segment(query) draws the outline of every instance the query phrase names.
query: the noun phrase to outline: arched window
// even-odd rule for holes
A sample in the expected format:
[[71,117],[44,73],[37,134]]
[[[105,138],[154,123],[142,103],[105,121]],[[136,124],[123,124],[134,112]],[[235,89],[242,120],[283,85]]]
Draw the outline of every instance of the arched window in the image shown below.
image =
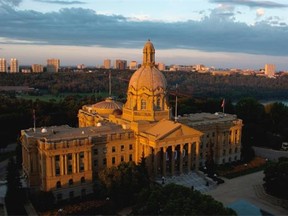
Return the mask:
[[85,177],[81,177],[81,184],[85,183]]
[[73,179],[69,179],[69,180],[68,184],[71,185],[73,185]]
[[56,186],[56,188],[61,188],[61,181],[57,181]]
[[161,104],[160,103],[161,101],[159,97],[158,96],[156,103],[156,107],[159,111],[160,107]]
[[141,110],[145,110],[146,108],[146,100],[142,99],[141,102]]

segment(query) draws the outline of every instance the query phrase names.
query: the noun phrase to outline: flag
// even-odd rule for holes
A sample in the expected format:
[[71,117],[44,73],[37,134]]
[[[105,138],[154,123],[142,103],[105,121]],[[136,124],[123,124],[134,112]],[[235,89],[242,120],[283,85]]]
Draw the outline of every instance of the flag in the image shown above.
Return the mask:
[[223,99],[222,102],[221,107],[224,108],[225,104],[225,99]]

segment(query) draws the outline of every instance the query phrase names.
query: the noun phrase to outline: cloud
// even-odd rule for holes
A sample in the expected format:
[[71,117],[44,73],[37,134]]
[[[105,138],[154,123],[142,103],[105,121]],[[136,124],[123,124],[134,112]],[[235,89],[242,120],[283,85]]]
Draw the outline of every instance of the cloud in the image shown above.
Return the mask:
[[[283,56],[288,56],[288,44],[286,38],[288,38],[288,26],[282,23],[274,17],[257,23],[251,26],[240,22],[236,22],[233,18],[233,8],[223,10],[222,6],[216,10],[211,11],[211,14],[199,21],[168,22],[147,20],[141,21],[118,15],[109,15],[97,14],[94,10],[78,8],[61,9],[56,12],[42,13],[34,11],[22,10],[16,10],[11,7],[7,7],[2,11],[0,6],[0,15],[1,19],[0,26],[0,37],[5,39],[0,42],[0,44],[13,44],[21,42],[37,44],[40,46],[53,45],[96,46],[116,48],[142,48],[144,42],[149,38],[153,41],[156,49],[175,49],[179,48],[183,49],[216,52],[233,52],[268,55]],[[273,25],[276,21],[279,25]]]
[[59,4],[67,5],[68,3],[69,5],[76,4],[86,4],[86,2],[81,1],[77,1],[61,0],[33,0],[35,1],[44,3]]
[[264,1],[246,0],[210,0],[211,3],[221,3],[233,5],[240,5],[247,6],[252,8],[253,7],[273,8],[284,8],[288,7],[288,4],[282,4],[272,1]]
[[256,10],[256,14],[257,18],[259,18],[265,15],[265,12],[263,8],[260,8]]
[[19,6],[19,4],[23,1],[21,0],[0,0],[0,5],[4,5],[2,4],[6,5],[15,6]]

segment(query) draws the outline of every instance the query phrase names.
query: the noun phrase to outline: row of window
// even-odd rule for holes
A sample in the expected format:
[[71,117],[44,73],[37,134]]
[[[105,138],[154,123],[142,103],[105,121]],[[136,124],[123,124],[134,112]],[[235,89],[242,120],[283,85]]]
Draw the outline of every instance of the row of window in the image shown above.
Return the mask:
[[[94,167],[98,167],[99,164],[98,159],[95,159],[93,162]],[[111,160],[112,165],[115,165],[116,163],[116,157],[112,157]],[[102,164],[103,166],[107,165],[107,159],[105,158],[102,159]],[[124,155],[121,155],[120,160],[122,162],[126,161],[125,160],[125,159]],[[133,156],[131,153],[129,156],[129,161],[132,161],[133,160]]]
[[[93,150],[93,154],[95,155],[98,155],[99,151],[98,148],[96,148]],[[111,151],[113,153],[117,152],[116,151],[116,146],[112,146]],[[124,151],[125,149],[125,145],[120,145],[120,151]],[[108,153],[107,152],[107,147],[103,147],[103,149],[102,149],[104,154]],[[129,144],[129,150],[133,150],[133,144]]]
[[[57,201],[61,201],[63,198],[63,197],[62,193],[59,193],[56,195]],[[82,189],[81,192],[81,196],[84,197],[86,196],[86,189]],[[69,198],[72,199],[74,198],[74,191],[70,191],[69,194]]]
[[[61,182],[62,181],[57,181],[56,184],[56,188],[61,188],[62,187]],[[82,184],[84,184],[86,182],[85,177],[81,177],[80,182]],[[75,183],[73,183],[73,179],[69,179],[68,184],[70,186],[71,186]]]
[[[209,138],[210,137],[210,133],[207,133],[206,136],[206,138]],[[214,137],[215,137],[215,132],[212,132],[211,136]],[[223,134],[223,136],[226,136],[227,132],[224,131]],[[229,133],[230,137],[232,134],[232,130],[230,130]],[[238,130],[235,130],[235,135],[239,134],[238,133]]]

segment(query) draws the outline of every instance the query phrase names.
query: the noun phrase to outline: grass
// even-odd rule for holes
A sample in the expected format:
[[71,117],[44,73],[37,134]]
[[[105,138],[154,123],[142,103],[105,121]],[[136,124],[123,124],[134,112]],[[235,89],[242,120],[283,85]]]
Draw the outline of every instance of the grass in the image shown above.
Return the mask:
[[253,160],[247,163],[240,164],[236,165],[232,166],[234,165],[226,166],[228,165],[220,166],[218,170],[217,170],[219,175],[225,177],[229,179],[256,172],[260,171],[264,169],[266,164],[266,160],[263,158],[259,157],[255,157]]

